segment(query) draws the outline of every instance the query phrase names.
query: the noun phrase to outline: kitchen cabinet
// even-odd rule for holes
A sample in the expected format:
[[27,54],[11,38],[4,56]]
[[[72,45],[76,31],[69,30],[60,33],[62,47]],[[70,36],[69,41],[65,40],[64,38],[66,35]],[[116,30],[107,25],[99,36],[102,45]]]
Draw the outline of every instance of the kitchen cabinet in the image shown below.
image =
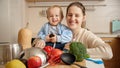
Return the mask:
[[0,42],[6,42],[17,43],[17,37],[19,29],[23,26],[24,26],[24,23],[26,23],[26,15],[25,17],[26,9],[26,4],[25,0],[11,0],[13,1],[9,0],[0,0]]
[[113,52],[113,58],[109,60],[103,60],[105,64],[105,68],[120,68],[120,38],[112,37],[101,37],[106,43],[110,44],[111,47]]
[[11,29],[10,25],[11,25],[9,21],[9,9],[8,11],[9,7],[8,8],[9,5],[8,0],[0,0],[0,42],[10,42],[11,31],[9,30]]
[[27,0],[25,1],[32,2],[64,2],[77,1],[105,1],[103,0]]

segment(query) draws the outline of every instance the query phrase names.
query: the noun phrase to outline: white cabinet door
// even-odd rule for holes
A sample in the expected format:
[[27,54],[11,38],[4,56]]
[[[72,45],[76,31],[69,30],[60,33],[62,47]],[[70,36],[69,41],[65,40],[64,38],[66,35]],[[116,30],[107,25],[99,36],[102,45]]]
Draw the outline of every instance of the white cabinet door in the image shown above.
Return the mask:
[[25,15],[26,5],[26,1],[24,0],[0,0],[0,42],[7,42],[16,43],[17,41],[18,32],[21,27],[22,29],[22,24],[26,23],[25,20],[26,20]]
[[11,34],[10,29],[11,29],[9,19],[9,7],[8,0],[0,0],[0,42],[10,42],[10,38]]

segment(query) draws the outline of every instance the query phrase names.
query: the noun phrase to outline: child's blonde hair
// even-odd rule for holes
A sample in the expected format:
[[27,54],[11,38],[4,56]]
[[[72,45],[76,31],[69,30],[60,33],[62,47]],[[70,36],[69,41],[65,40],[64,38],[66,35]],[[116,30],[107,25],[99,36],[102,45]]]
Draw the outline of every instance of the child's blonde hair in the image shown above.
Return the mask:
[[63,13],[62,8],[58,5],[52,5],[54,6],[50,6],[47,10],[46,12],[47,16],[48,19],[49,15],[49,10],[53,8],[58,7],[60,10],[61,20],[62,20],[64,16]]

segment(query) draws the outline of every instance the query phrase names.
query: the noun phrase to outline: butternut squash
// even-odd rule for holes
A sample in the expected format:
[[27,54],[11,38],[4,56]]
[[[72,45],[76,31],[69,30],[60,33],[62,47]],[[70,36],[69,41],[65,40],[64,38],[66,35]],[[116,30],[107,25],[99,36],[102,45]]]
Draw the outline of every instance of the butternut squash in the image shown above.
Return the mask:
[[30,48],[31,46],[32,35],[32,31],[29,29],[28,28],[29,23],[27,23],[25,28],[21,28],[18,33],[18,44],[22,45],[23,49]]

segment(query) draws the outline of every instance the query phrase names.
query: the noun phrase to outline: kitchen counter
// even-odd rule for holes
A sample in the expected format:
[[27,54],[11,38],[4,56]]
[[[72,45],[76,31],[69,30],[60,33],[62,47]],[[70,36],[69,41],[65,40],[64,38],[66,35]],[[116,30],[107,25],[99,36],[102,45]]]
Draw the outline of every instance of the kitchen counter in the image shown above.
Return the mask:
[[[104,65],[105,64],[97,64],[93,62],[89,61],[86,60],[86,67],[89,68],[105,68]],[[72,64],[73,65],[65,65],[61,64],[63,65],[58,65],[47,67],[48,68],[81,68],[77,66]],[[80,64],[84,66],[84,64],[82,64],[79,62],[76,64]]]
[[[105,68],[104,65],[105,64],[97,64],[93,62],[89,61],[86,60],[86,66],[88,68]],[[46,68],[80,68],[78,66],[74,65],[69,65],[61,64],[63,65],[58,64],[60,65],[51,66]],[[5,66],[4,65],[0,65],[0,68],[5,68]],[[83,63],[78,62],[78,64],[80,64],[84,66],[85,64]]]
[[112,34],[102,33],[104,34],[100,33],[94,33],[99,37],[111,37],[120,38],[120,34]]
[[[104,33],[94,33],[99,37],[113,37],[120,38],[120,34],[116,34]],[[36,38],[36,36],[33,36],[33,38]]]
[[[69,65],[67,65],[62,62],[59,63],[59,64],[51,66],[52,65],[45,67],[48,68],[81,68],[73,64]],[[81,61],[83,62],[74,62],[77,64],[82,66],[86,66],[86,61]]]
[[5,66],[1,64],[0,67],[1,68],[5,68]]
[[[79,68],[79,67],[73,64],[69,65],[67,65],[62,62],[56,65],[50,66],[45,67],[47,68]],[[75,62],[76,64],[84,66],[86,65],[85,61],[81,61],[83,62]],[[0,65],[0,68],[5,68],[5,65]]]

